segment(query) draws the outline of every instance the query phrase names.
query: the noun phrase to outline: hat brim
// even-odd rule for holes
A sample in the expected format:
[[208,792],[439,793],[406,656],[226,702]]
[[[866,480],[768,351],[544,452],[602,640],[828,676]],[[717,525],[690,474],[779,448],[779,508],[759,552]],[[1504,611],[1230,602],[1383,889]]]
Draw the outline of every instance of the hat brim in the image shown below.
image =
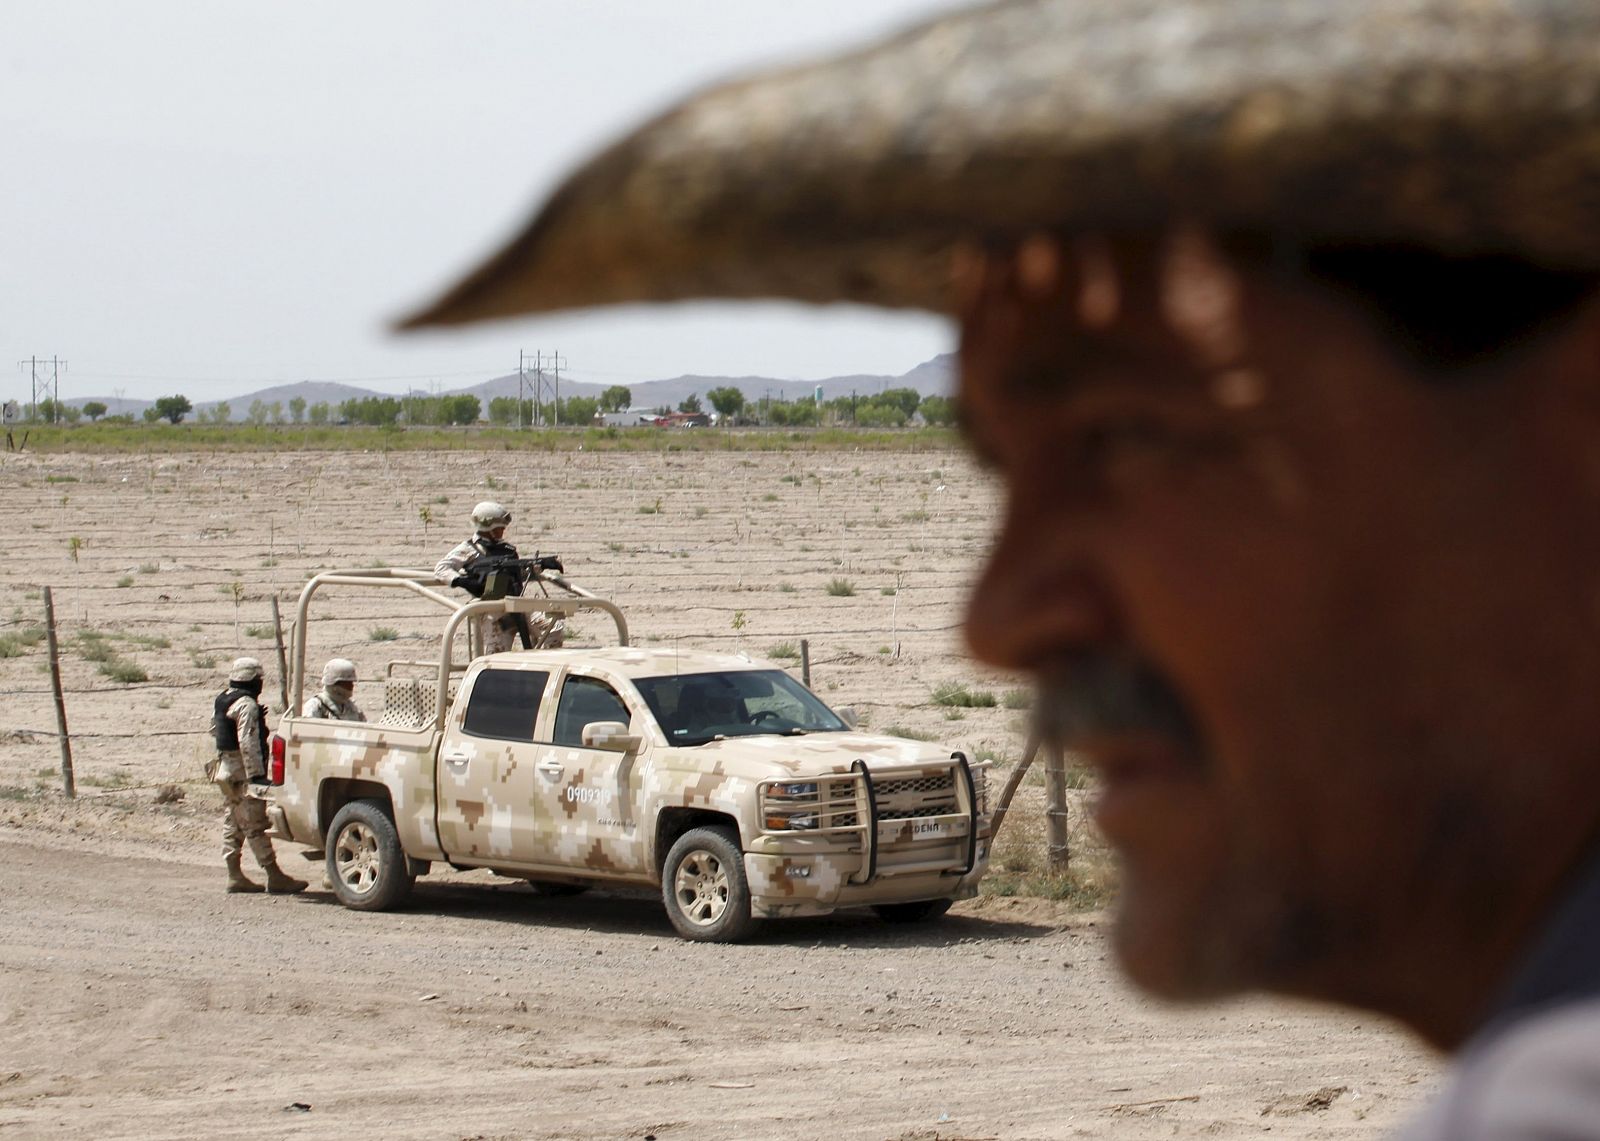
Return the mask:
[[712,89],[681,104],[611,147],[570,176],[516,238],[433,304],[402,323],[410,328],[610,304],[702,298],[773,298],[949,310],[949,249],[959,241],[1007,240],[1030,232],[1108,232],[1159,228],[1179,219],[1311,244],[1403,244],[1460,256],[1510,255],[1559,269],[1600,269],[1600,6],[1585,0],[1342,0],[1334,5],[1274,0],[1013,0],[928,23],[864,51]]

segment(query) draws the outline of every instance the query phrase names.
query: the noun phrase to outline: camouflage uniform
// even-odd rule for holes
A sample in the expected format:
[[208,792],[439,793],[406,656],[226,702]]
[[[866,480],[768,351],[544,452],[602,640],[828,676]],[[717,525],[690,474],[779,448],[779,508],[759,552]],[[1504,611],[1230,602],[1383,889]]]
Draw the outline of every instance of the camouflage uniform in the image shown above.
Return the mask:
[[326,688],[303,703],[302,716],[313,718],[322,718],[361,722],[367,721],[367,717],[353,700],[341,702]]
[[288,876],[279,869],[271,841],[266,835],[268,827],[264,802],[250,793],[249,782],[266,778],[265,711],[257,699],[262,673],[260,663],[250,657],[235,660],[225,689],[215,701],[213,731],[219,750],[206,768],[207,776],[217,787],[224,803],[223,826],[223,851],[230,892],[259,892],[263,888],[246,878],[241,868],[242,848],[247,842],[255,859],[267,876],[267,891],[291,893],[305,889],[306,883]]

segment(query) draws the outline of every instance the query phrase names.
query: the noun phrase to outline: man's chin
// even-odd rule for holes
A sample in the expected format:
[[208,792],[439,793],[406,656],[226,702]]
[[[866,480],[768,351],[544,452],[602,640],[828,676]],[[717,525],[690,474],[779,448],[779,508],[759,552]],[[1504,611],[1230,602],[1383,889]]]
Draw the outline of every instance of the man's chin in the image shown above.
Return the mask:
[[1174,1002],[1202,1002],[1236,994],[1258,987],[1263,980],[1255,978],[1243,949],[1247,944],[1235,934],[1221,930],[1217,915],[1198,912],[1190,901],[1161,900],[1158,893],[1140,890],[1138,884],[1125,882],[1115,913],[1113,946],[1123,972],[1134,985],[1154,996]]

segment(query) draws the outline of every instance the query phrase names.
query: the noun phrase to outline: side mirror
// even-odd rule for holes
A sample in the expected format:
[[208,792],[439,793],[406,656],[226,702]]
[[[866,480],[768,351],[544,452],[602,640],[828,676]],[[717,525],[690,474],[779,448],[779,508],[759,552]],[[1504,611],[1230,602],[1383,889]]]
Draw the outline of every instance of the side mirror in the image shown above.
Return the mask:
[[858,726],[858,719],[856,710],[852,707],[841,707],[834,711],[849,728],[854,729]]
[[582,730],[581,739],[584,747],[624,753],[636,752],[641,746],[641,737],[628,734],[626,725],[616,721],[600,721],[586,724]]

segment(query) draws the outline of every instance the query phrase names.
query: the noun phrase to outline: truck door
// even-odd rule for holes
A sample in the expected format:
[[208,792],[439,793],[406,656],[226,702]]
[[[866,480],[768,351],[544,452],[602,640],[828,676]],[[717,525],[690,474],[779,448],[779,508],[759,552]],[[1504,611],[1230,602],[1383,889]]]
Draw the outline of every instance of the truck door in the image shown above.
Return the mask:
[[538,775],[540,845],[555,865],[605,874],[636,875],[645,870],[646,856],[637,818],[638,767],[644,762],[641,755],[587,748],[582,743],[583,726],[598,721],[617,721],[629,726],[632,733],[642,732],[642,719],[635,716],[615,686],[602,678],[568,673],[562,681],[548,744],[539,750]]
[[478,671],[447,722],[435,773],[440,844],[449,857],[478,862],[526,862],[537,846],[535,762],[539,746],[534,743],[535,723],[551,676],[546,670],[493,666]]

